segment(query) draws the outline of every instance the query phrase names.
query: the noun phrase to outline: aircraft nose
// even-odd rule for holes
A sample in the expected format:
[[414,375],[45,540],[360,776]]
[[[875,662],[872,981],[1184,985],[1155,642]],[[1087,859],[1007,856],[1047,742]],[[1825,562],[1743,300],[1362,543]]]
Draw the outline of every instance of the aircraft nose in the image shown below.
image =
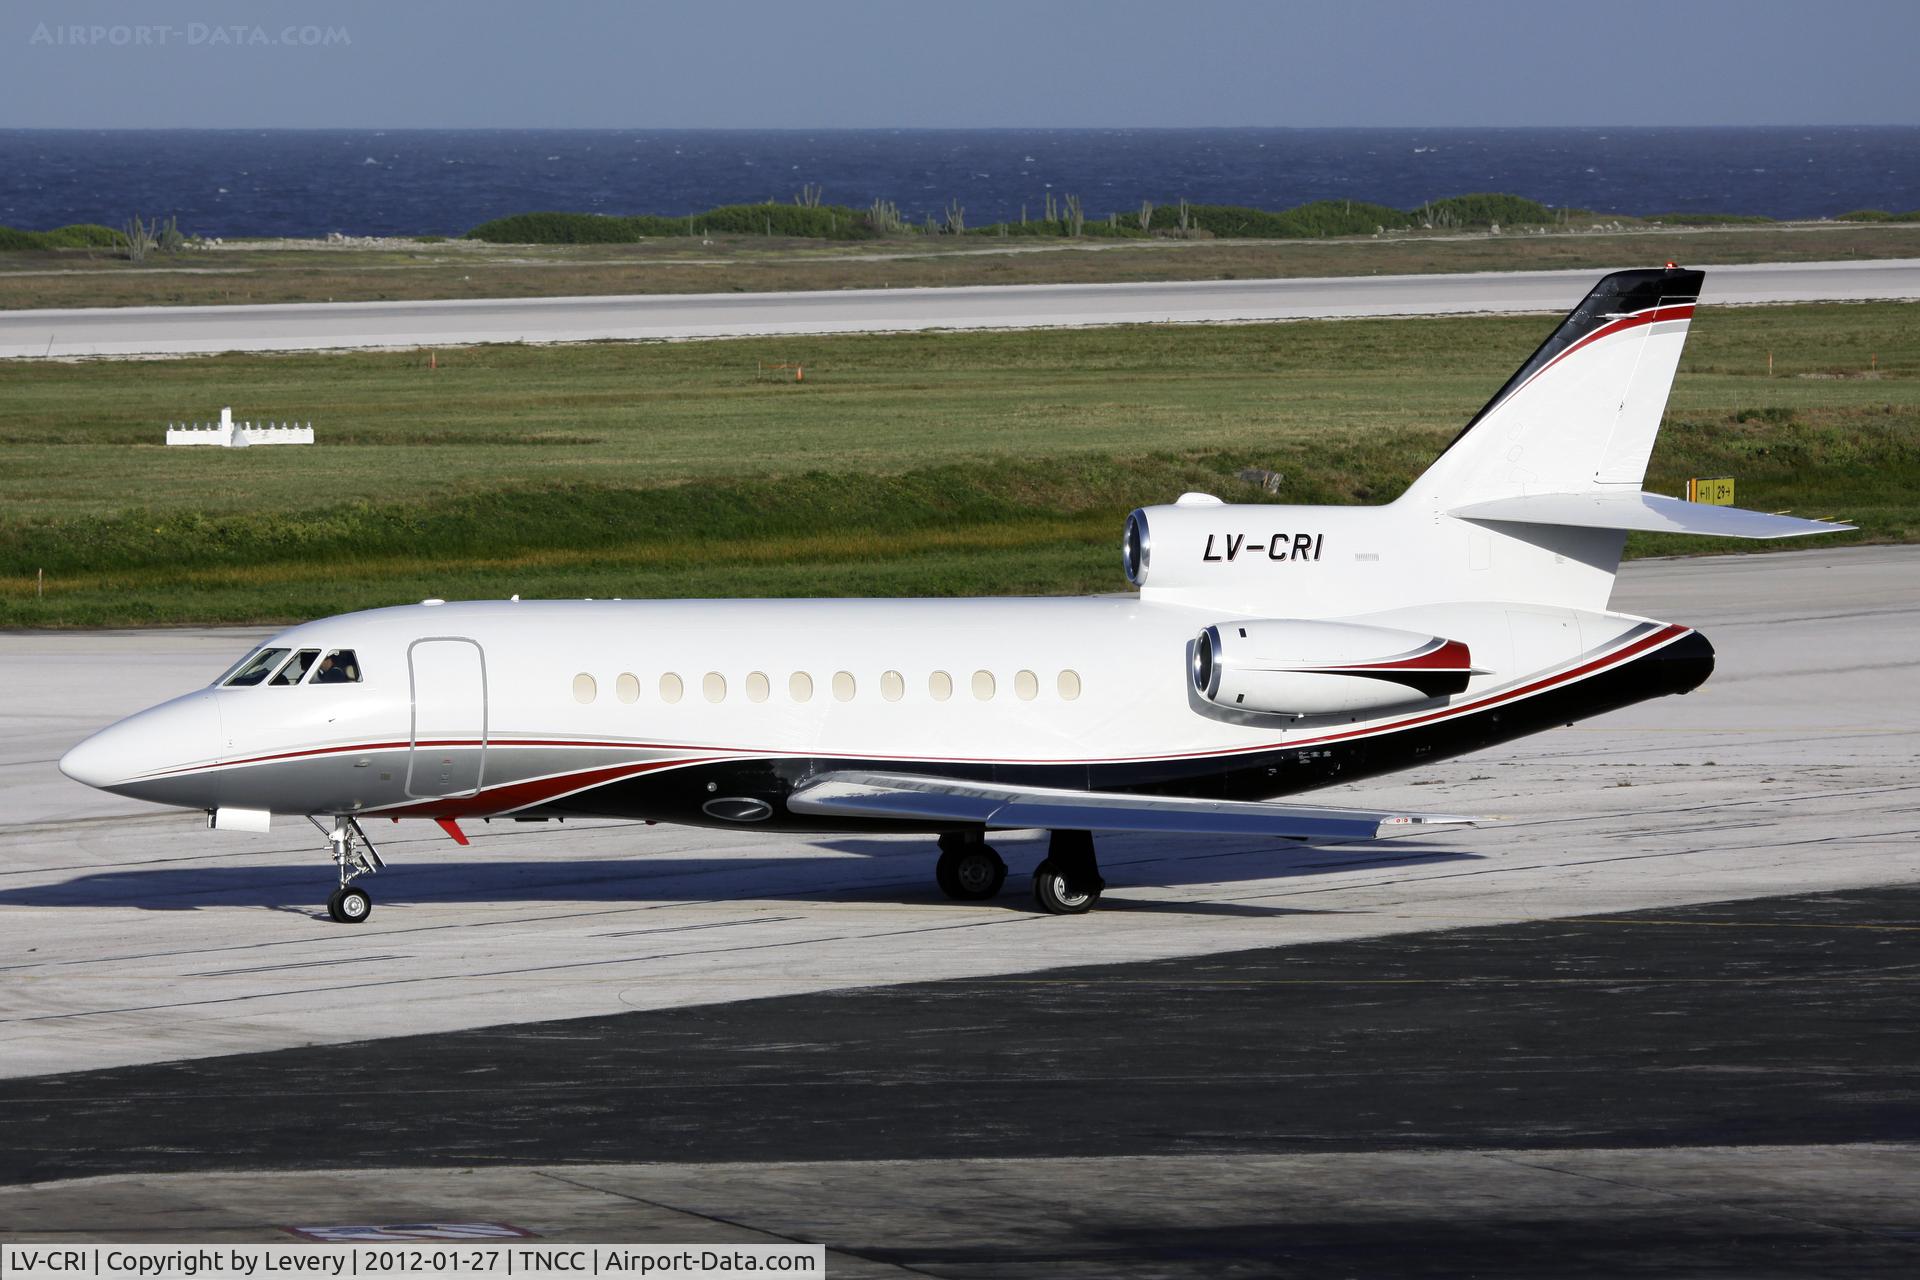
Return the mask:
[[60,771],[70,779],[92,788],[102,789],[124,776],[123,763],[124,753],[117,744],[116,725],[92,735],[66,752],[57,763]]
[[57,767],[69,778],[95,789],[118,791],[148,775],[171,768],[210,761],[217,757],[222,742],[218,708],[210,691],[200,691],[159,705],[117,722],[83,740],[63,755]]

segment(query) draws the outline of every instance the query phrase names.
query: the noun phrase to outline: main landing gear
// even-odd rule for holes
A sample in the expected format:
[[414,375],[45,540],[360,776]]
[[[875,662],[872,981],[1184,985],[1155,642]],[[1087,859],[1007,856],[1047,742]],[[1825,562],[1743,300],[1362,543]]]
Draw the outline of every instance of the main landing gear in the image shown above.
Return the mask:
[[350,924],[362,923],[371,915],[372,898],[365,889],[351,884],[354,879],[384,869],[385,864],[373,843],[353,816],[335,815],[331,829],[311,814],[308,820],[328,837],[332,857],[339,869],[339,885],[327,902],[328,915],[336,922]]
[[[1051,833],[1048,855],[1033,872],[1033,892],[1036,906],[1051,914],[1083,914],[1091,909],[1104,889],[1091,833],[1082,831],[1056,831]],[[978,831],[946,833],[939,839],[940,855],[936,868],[936,881],[947,897],[963,901],[982,901],[999,895],[1007,875],[1007,865]]]
[[943,834],[938,842],[941,852],[936,867],[936,881],[946,896],[955,900],[972,901],[989,899],[999,894],[1007,877],[1007,866],[998,853],[986,843],[981,832]]

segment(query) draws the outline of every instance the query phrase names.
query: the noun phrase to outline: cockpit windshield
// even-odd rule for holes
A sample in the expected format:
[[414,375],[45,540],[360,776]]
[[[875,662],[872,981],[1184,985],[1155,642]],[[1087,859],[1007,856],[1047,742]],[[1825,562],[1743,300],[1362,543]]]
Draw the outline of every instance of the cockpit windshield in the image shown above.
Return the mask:
[[222,684],[228,687],[247,687],[259,684],[272,674],[289,652],[287,648],[264,648],[257,651],[250,659],[244,660]]
[[267,682],[273,686],[299,685],[320,654],[318,649],[302,649]]

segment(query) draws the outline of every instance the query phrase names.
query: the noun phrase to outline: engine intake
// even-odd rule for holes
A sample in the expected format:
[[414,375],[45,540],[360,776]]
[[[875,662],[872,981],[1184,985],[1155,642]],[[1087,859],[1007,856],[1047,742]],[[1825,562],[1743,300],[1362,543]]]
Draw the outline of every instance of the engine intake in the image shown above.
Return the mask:
[[1368,625],[1304,620],[1251,620],[1216,624],[1201,630],[1193,646],[1191,677],[1196,692],[1207,701],[1228,708],[1298,717],[1375,711],[1463,692],[1474,674],[1469,647],[1460,641]]

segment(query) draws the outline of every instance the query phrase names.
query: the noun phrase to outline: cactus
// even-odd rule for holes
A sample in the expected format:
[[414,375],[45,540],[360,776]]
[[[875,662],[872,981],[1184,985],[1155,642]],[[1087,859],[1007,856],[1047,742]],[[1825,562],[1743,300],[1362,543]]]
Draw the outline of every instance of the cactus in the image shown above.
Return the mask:
[[1142,200],[1139,215],[1139,229],[1143,232],[1149,232],[1155,207],[1154,203],[1150,200]]
[[1066,216],[1070,235],[1074,237],[1081,236],[1084,225],[1084,213],[1080,197],[1070,194],[1065,197],[1066,209]]
[[813,208],[821,206],[823,190],[820,184],[809,183],[803,185],[802,190],[794,195],[794,203],[803,207]]
[[131,261],[138,262],[144,261],[147,251],[153,244],[153,226],[151,222],[145,223],[136,215],[123,225],[122,232],[126,242],[128,256]]
[[964,210],[957,200],[950,199],[945,214],[945,233],[952,235],[961,235],[965,232]]
[[902,230],[903,224],[897,205],[890,201],[877,198],[871,203],[868,212],[869,226],[878,234],[895,234]]
[[157,246],[160,252],[170,254],[177,253],[185,246],[186,238],[178,229],[176,216],[170,215],[165,224],[161,227],[157,239]]

